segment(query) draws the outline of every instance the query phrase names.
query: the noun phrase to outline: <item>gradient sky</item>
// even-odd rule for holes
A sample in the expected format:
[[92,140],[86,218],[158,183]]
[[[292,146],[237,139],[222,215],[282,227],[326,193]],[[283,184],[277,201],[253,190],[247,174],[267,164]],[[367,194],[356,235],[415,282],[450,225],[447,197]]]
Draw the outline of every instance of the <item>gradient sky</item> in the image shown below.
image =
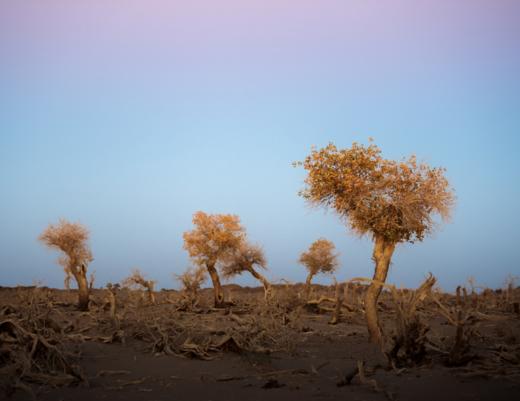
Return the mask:
[[[520,121],[520,1],[514,0],[319,0],[189,0],[134,0],[36,1],[0,0],[0,285],[30,284],[37,279],[50,286],[63,286],[63,273],[56,263],[59,254],[37,243],[39,233],[61,217],[86,224],[90,230],[97,285],[121,280],[136,266],[159,282],[159,287],[177,287],[171,275],[183,271],[190,263],[182,245],[182,233],[190,228],[194,211],[239,214],[251,240],[263,244],[269,263],[268,278],[304,281],[304,268],[297,264],[298,255],[320,236],[333,240],[342,256],[338,279],[372,275],[371,242],[349,233],[334,213],[308,207],[296,193],[302,188],[305,172],[290,165],[308,155],[311,145],[324,146],[330,141],[343,148],[372,136],[388,158],[400,158],[412,153],[434,166],[445,166],[458,200],[451,221],[422,243],[397,247],[388,281],[399,285],[416,286],[429,271],[438,276],[441,286],[447,290],[473,276],[480,285],[501,287],[508,274],[519,275]],[[235,281],[249,286],[256,282],[248,276]],[[329,276],[315,281],[329,283]]]

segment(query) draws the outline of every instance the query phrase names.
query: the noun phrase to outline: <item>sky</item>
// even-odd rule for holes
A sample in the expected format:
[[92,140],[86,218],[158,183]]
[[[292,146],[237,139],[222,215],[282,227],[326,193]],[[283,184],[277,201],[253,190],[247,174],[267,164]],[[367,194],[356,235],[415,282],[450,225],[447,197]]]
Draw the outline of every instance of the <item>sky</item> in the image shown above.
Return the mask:
[[[96,285],[119,281],[137,267],[164,288],[179,288],[172,275],[181,273],[190,263],[181,235],[192,228],[193,212],[238,214],[250,240],[263,246],[268,260],[267,278],[274,280],[304,281],[305,269],[297,263],[299,254],[320,236],[332,240],[340,254],[339,280],[373,274],[372,239],[355,237],[333,211],[309,207],[299,195],[306,172],[291,165],[309,154],[312,145],[320,147],[332,142],[342,149],[372,137],[387,158],[398,159],[413,154],[432,166],[443,166],[458,199],[450,223],[441,225],[422,243],[398,245],[387,281],[414,288],[430,272],[437,276],[441,287],[450,290],[473,276],[479,286],[502,287],[508,275],[520,276],[517,252],[520,244],[518,202],[520,191],[520,1],[513,0],[219,0],[74,0],[0,0],[0,285],[36,284],[63,287],[63,272],[56,262],[59,253],[44,247],[37,238],[47,225],[63,218],[86,225],[90,231],[90,244],[95,258],[88,268],[96,274]],[[232,281],[244,285],[256,285],[254,278],[243,276]],[[314,279],[321,284],[331,283],[330,275]]]

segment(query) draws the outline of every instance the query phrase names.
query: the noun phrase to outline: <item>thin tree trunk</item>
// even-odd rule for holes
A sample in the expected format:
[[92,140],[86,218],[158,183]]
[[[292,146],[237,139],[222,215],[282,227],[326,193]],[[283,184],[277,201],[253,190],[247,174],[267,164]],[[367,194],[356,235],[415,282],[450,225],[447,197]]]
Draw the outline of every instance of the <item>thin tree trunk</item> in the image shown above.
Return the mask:
[[221,285],[219,277],[216,269],[215,266],[210,264],[206,266],[209,274],[211,278],[214,290],[214,305],[216,308],[223,307],[224,305],[224,296]]
[[116,313],[117,309],[117,303],[116,292],[118,288],[118,287],[109,283],[107,286],[108,292],[108,296],[110,307],[110,316],[112,320],[113,325],[118,331],[120,327],[120,323]]
[[109,293],[110,313],[110,317],[111,317],[114,322],[116,318],[116,300],[115,291],[111,289],[109,289]]
[[377,302],[381,292],[383,283],[385,283],[391,260],[391,258],[395,248],[395,243],[387,242],[382,238],[376,236],[373,254],[373,259],[375,263],[375,270],[372,282],[367,290],[365,297],[365,307],[367,326],[369,334],[369,338],[370,342],[381,345],[383,340],[377,312]]
[[311,271],[306,278],[305,289],[305,300],[308,301],[310,297],[311,289],[311,281],[314,275]]
[[261,274],[251,267],[248,270],[253,276],[255,278],[261,282],[264,288],[264,294],[266,300],[269,297],[271,286],[268,280]]
[[147,284],[148,299],[150,304],[154,305],[156,304],[156,300],[154,292],[154,282],[152,281],[148,281]]
[[89,289],[87,280],[86,275],[82,274],[78,274],[76,278],[78,286],[78,309],[82,311],[88,311],[89,297]]
[[69,268],[77,283],[78,287],[78,309],[82,311],[88,311],[89,299],[90,292],[88,283],[87,278],[87,266],[83,262],[80,266],[76,266]]
[[67,270],[65,270],[65,274],[64,285],[65,290],[70,290],[70,283],[72,276],[69,271],[68,273]]
[[334,325],[339,322],[341,313],[341,308],[343,301],[341,297],[341,288],[340,283],[338,283],[335,278],[334,280],[335,284],[335,308],[331,319],[328,323]]

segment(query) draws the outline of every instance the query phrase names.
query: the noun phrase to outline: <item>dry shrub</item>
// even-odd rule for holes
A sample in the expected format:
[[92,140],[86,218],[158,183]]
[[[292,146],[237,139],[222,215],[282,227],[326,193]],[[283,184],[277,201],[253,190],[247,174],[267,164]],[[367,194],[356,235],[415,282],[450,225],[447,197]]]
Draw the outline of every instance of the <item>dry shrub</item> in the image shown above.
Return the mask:
[[507,312],[512,312],[518,314],[520,313],[520,309],[519,302],[520,304],[519,289],[517,286],[518,277],[510,274],[506,279],[504,288],[503,293],[503,310]]
[[143,314],[137,309],[132,318],[127,318],[125,325],[125,331],[128,335],[148,344],[150,351],[155,353],[202,359],[211,359],[223,352],[258,352],[267,353],[282,350],[288,351],[293,338],[289,333],[291,330],[283,317],[284,311],[274,311],[263,305],[251,310],[247,316],[240,316],[230,312],[226,314],[199,314],[187,312],[179,312],[166,315],[162,312],[153,309]]
[[191,308],[195,307],[199,302],[199,292],[203,283],[207,279],[206,270],[202,267],[189,267],[185,272],[180,275],[175,275],[176,279],[181,283],[183,292],[182,309]]
[[412,291],[399,289],[394,286],[389,286],[391,294],[396,310],[396,329],[391,341],[391,346],[389,350],[386,354],[390,362],[396,366],[417,364],[423,361],[426,355],[426,346],[427,340],[426,335],[429,331],[429,327],[425,322],[425,318],[420,312],[419,306],[430,296],[432,287],[436,284],[436,278],[430,274],[424,281],[418,289]]
[[475,357],[470,352],[472,338],[476,335],[476,330],[474,326],[478,319],[477,314],[472,310],[470,305],[461,297],[461,287],[459,286],[456,291],[456,302],[455,306],[449,306],[440,301],[438,297],[434,297],[435,302],[441,315],[455,328],[455,338],[451,344],[446,344],[447,352],[446,364],[450,366],[460,366],[466,364]]
[[135,288],[145,289],[147,296],[147,302],[150,304],[155,304],[156,302],[155,294],[154,293],[155,281],[145,279],[144,275],[137,269],[134,269],[131,275],[122,281],[122,285],[125,287],[137,289]]
[[0,388],[4,393],[9,395],[17,389],[21,389],[32,394],[32,390],[27,384],[41,384],[55,386],[61,386],[75,384],[86,380],[76,363],[78,356],[65,351],[64,344],[67,338],[67,333],[72,327],[71,323],[63,322],[51,315],[53,308],[52,302],[49,298],[47,289],[37,287],[29,290],[18,290],[18,296],[27,300],[18,307],[9,306],[3,308],[0,312]]
[[256,304],[247,316],[238,318],[235,314],[230,317],[237,323],[232,326],[230,333],[240,346],[246,350],[252,352],[270,353],[273,352],[287,352],[291,353],[295,352],[296,346],[294,332],[302,330],[301,314],[299,308],[288,312],[285,307],[281,307],[276,304],[270,303],[265,303],[261,304]]
[[250,273],[254,278],[261,282],[264,288],[264,298],[267,299],[271,296],[271,285],[267,279],[254,268],[256,266],[262,269],[267,269],[267,262],[263,251],[260,246],[247,243],[245,239],[244,239],[237,248],[228,254],[224,259],[221,268],[224,278],[228,279],[246,272]]
[[333,314],[329,323],[333,325],[337,324],[340,320],[341,316],[341,307],[342,309],[344,290],[342,293],[340,283],[337,282],[336,278],[334,278],[335,286],[335,306]]
[[363,301],[365,290],[366,290],[365,285],[350,280],[344,283],[344,294],[343,296],[344,300],[344,304],[348,305],[352,311],[361,311],[363,308]]
[[269,300],[269,304],[276,308],[283,310],[286,313],[290,313],[296,310],[299,310],[305,302],[302,298],[300,293],[295,285],[287,281],[283,284],[273,286],[273,297]]

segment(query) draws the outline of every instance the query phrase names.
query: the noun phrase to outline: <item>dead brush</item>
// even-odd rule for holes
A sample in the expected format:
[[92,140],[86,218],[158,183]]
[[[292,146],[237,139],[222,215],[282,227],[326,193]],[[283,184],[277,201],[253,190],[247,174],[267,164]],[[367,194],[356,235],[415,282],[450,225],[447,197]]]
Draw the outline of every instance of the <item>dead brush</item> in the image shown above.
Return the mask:
[[175,278],[181,283],[182,289],[181,307],[177,310],[190,310],[196,307],[200,301],[199,292],[203,283],[207,279],[206,270],[200,267],[190,267],[185,272],[180,275],[175,275]]
[[131,275],[122,281],[123,287],[127,287],[133,289],[139,288],[145,290],[147,295],[145,302],[152,305],[156,304],[156,300],[154,292],[155,281],[151,280],[146,280],[143,275],[138,269],[134,269]]
[[132,327],[128,329],[133,337],[148,344],[149,350],[154,354],[161,354],[179,356],[198,359],[208,360],[213,359],[212,352],[218,351],[215,347],[215,337],[209,327],[205,327],[200,321],[192,321],[191,324],[182,324],[174,320],[170,320],[165,322],[164,318],[143,316],[143,318],[133,322]]
[[343,284],[343,292],[344,290],[343,296],[344,304],[348,306],[351,311],[363,311],[363,291],[364,289],[362,285],[356,282],[349,280]]
[[265,305],[266,309],[274,311],[273,313],[278,313],[282,315],[282,319],[285,325],[294,319],[299,320],[301,315],[301,310],[305,302],[296,287],[289,282],[285,282],[284,284],[280,284],[272,287],[271,297],[267,301]]
[[250,314],[244,319],[232,314],[231,319],[237,324],[231,325],[232,330],[231,335],[245,350],[252,352],[269,353],[278,351],[292,353],[296,352],[295,331],[302,331],[303,323],[301,319],[301,314],[299,309],[288,311],[285,307],[271,303],[260,303],[253,306]]
[[72,323],[66,319],[56,306],[52,295],[49,289],[45,287],[33,286],[35,287],[26,288],[16,287],[16,294],[18,301],[17,307],[11,306],[1,311],[0,315],[22,322],[25,328],[30,331],[45,336],[49,336],[55,333],[66,333],[72,329]]
[[520,314],[520,300],[518,296],[519,294],[519,289],[516,284],[518,277],[509,275],[505,282],[505,287],[502,293],[502,307],[505,312]]
[[177,311],[165,318],[164,313],[159,311],[152,310],[142,314],[142,310],[136,310],[125,321],[125,333],[130,336],[147,344],[147,348],[154,354],[166,354],[206,360],[214,358],[223,352],[237,352],[268,353],[278,351],[293,352],[294,333],[293,326],[297,321],[296,319],[290,323],[283,308],[274,308],[262,303],[248,308],[248,314],[240,315],[233,313],[233,308],[221,313],[201,314],[188,311],[181,312]]
[[334,278],[335,286],[335,307],[330,322],[329,320],[329,324],[335,325],[336,324],[340,321],[341,317],[341,308],[343,303],[343,299],[344,291],[342,293],[340,283],[337,282],[336,278]]
[[441,302],[437,296],[433,297],[434,302],[438,307],[438,311],[447,321],[451,325],[455,328],[455,337],[451,345],[447,344],[444,346],[447,348],[446,357],[446,364],[449,366],[460,366],[466,364],[475,357],[470,354],[471,342],[472,338],[477,335],[475,325],[479,320],[477,314],[471,308],[461,295],[461,287],[459,286],[456,291],[456,302],[455,306],[448,306]]
[[52,298],[48,289],[37,285],[29,288],[17,287],[16,290],[16,296],[18,299],[18,304],[23,306],[20,311],[24,310],[25,318],[29,321],[35,319],[53,307]]
[[50,316],[51,310],[36,303],[27,305],[23,305],[19,308],[4,308],[0,316],[0,388],[7,396],[17,389],[21,389],[32,394],[29,384],[40,384],[54,386],[64,386],[87,381],[75,363],[77,355],[66,352],[63,345],[67,338],[70,325],[64,325],[58,320]]
[[430,274],[416,290],[408,291],[402,289],[398,289],[392,285],[389,286],[392,299],[395,306],[396,314],[395,321],[396,325],[395,332],[392,337],[389,351],[385,352],[390,363],[395,367],[414,365],[421,363],[426,358],[426,348],[427,338],[426,336],[430,329],[425,320],[420,310],[421,305],[431,294],[431,290],[436,282],[436,278]]
[[290,309],[298,306],[303,303],[300,294],[292,283],[286,280],[281,280],[281,283],[273,284],[273,286],[271,302],[279,305],[283,305]]

